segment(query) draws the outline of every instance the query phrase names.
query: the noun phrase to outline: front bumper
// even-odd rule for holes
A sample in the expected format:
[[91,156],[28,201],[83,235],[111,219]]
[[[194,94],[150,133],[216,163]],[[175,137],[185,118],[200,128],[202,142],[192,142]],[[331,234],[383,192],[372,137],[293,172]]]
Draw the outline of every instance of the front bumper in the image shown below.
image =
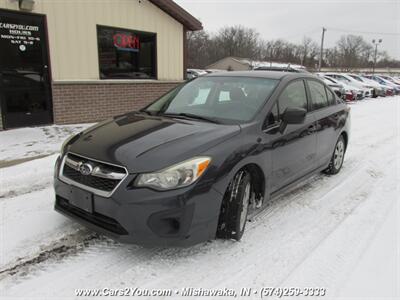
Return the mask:
[[[135,178],[135,174],[129,174],[122,184],[118,187],[112,195],[108,198],[87,192],[78,187],[65,183],[55,176],[54,185],[56,197],[55,210],[102,234],[106,235],[120,242],[140,244],[144,246],[179,247],[186,247],[215,238],[222,199],[222,195],[210,187],[203,187],[199,188],[195,186],[177,190],[161,192],[143,188],[139,189],[131,188],[129,183]],[[88,209],[79,207],[80,198],[76,196],[82,194],[90,197],[91,207]],[[82,198],[82,202],[87,201]]]

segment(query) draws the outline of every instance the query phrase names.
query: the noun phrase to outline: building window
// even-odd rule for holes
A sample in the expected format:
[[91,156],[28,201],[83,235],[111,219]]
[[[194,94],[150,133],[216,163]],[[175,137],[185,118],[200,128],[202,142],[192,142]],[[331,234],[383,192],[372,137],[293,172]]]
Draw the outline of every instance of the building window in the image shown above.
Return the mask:
[[157,34],[102,26],[97,26],[97,32],[99,59],[100,79],[156,79],[156,35]]

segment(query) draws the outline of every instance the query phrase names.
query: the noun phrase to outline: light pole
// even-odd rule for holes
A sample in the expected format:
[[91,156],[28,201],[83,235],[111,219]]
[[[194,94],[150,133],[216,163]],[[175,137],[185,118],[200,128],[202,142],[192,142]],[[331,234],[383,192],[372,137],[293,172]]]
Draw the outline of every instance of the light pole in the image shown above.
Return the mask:
[[373,69],[373,74],[375,73],[375,69],[377,56],[377,49],[378,45],[382,43],[382,39],[378,39],[378,40],[373,39],[372,42],[375,46],[374,58]]
[[320,73],[322,64],[323,49],[324,39],[325,33],[327,29],[323,27],[322,30],[321,43],[319,59],[318,70]]

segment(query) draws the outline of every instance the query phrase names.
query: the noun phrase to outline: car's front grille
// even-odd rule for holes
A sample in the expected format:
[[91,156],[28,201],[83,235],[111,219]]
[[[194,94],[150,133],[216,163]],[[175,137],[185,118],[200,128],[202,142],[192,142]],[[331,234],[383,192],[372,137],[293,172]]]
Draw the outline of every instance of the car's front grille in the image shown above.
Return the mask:
[[107,179],[94,176],[91,176],[83,175],[78,171],[74,169],[67,165],[64,165],[63,174],[66,177],[77,182],[90,187],[105,191],[111,191],[118,185],[119,181],[120,180]]
[[[60,179],[70,184],[75,185],[99,195],[106,197],[110,196],[123,179],[127,176],[127,172],[125,168],[83,157],[75,154],[68,153],[64,158],[61,167]],[[81,167],[87,167],[86,170]]]

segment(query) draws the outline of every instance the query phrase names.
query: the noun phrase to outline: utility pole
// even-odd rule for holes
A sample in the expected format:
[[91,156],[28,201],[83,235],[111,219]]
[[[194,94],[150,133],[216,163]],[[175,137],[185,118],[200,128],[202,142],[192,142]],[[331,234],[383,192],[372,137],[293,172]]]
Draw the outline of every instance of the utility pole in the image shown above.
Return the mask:
[[373,39],[372,42],[375,46],[374,58],[373,69],[373,74],[375,73],[375,69],[377,57],[377,48],[380,43],[382,43],[382,39],[378,39],[378,40]]
[[323,27],[322,30],[321,45],[319,59],[318,71],[320,72],[321,70],[322,60],[323,52],[323,48],[325,32],[327,29]]

